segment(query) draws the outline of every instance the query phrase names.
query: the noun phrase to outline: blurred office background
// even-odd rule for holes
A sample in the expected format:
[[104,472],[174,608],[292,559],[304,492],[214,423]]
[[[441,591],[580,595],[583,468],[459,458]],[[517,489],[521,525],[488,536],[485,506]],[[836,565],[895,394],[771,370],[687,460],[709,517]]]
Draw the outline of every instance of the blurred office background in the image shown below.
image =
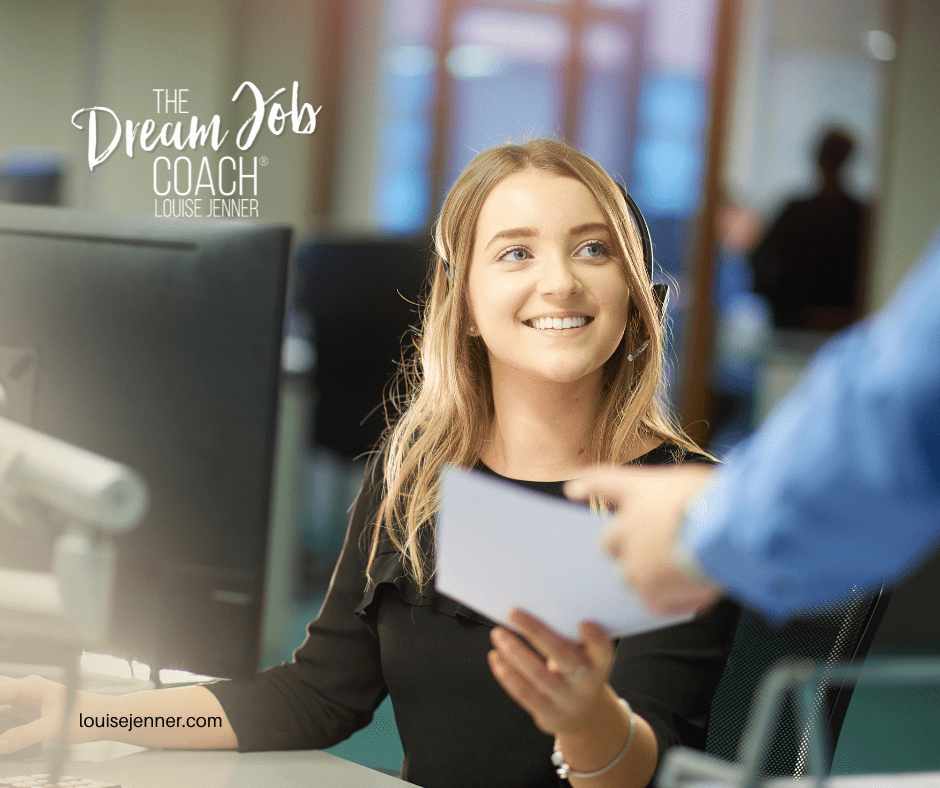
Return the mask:
[[[783,329],[774,326],[772,305],[756,291],[750,255],[787,202],[820,186],[813,158],[823,129],[838,126],[855,139],[842,184],[868,211],[851,311],[860,316],[882,304],[940,221],[940,99],[936,90],[940,5],[931,0],[321,0],[0,0],[0,201],[48,203],[107,212],[154,214],[153,159],[167,151],[123,153],[123,140],[109,160],[89,172],[85,135],[69,123],[74,111],[107,106],[123,121],[180,119],[158,115],[154,89],[188,89],[188,110],[205,122],[218,113],[231,136],[222,150],[184,151],[190,157],[235,155],[234,134],[254,107],[231,98],[242,81],[251,80],[267,96],[298,81],[300,101],[321,107],[313,135],[262,133],[247,154],[268,157],[258,176],[259,218],[295,227],[295,255],[289,352],[285,356],[279,462],[271,541],[263,665],[288,658],[322,599],[368,450],[382,428],[381,398],[416,310],[428,262],[431,222],[447,188],[476,151],[505,139],[557,134],[582,147],[628,187],[648,219],[662,276],[673,281],[671,397],[691,432],[721,455],[747,434],[796,379],[807,358],[831,332],[826,320]],[[387,702],[371,727],[335,751],[373,765],[396,768],[401,754]]]

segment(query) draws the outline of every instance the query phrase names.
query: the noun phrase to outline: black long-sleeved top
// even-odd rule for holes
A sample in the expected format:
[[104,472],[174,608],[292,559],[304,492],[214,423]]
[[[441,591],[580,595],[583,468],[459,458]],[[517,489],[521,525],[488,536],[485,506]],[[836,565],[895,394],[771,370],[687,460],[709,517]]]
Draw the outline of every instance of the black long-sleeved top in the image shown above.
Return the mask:
[[[308,636],[289,663],[269,668],[247,682],[227,681],[206,685],[218,698],[236,734],[241,751],[330,747],[369,723],[377,706],[390,693],[404,752],[402,778],[427,788],[449,787],[514,788],[559,786],[550,761],[553,738],[539,731],[528,714],[501,690],[486,661],[493,622],[427,587],[422,595],[404,573],[400,556],[388,541],[381,543],[372,570],[374,582],[366,583],[363,529],[373,519],[380,500],[380,479],[369,473],[356,503],[343,549],[319,616],[308,625]],[[740,610],[732,602],[722,601],[707,614],[686,623],[618,640],[609,683],[654,730],[660,753],[673,743],[704,747],[710,703],[729,653]],[[676,447],[662,446],[634,461],[639,464],[674,463]],[[523,487],[562,497],[562,482],[516,482]]]

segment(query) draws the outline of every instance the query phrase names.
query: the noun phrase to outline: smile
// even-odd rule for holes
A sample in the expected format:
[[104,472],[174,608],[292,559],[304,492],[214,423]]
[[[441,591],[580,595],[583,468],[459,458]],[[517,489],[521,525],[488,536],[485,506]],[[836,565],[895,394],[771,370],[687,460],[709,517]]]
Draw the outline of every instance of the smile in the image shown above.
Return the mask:
[[595,318],[583,315],[574,317],[547,317],[531,319],[523,322],[528,326],[539,330],[555,329],[556,330],[563,329],[580,328],[586,325]]

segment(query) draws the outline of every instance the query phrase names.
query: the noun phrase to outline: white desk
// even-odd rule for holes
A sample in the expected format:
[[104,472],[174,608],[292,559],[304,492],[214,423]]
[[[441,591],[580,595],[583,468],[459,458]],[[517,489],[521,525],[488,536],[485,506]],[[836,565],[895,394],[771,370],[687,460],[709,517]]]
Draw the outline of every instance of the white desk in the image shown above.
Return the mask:
[[[64,771],[68,775],[115,782],[125,788],[274,788],[404,788],[411,784],[321,751],[264,752],[242,754],[230,751],[197,751],[151,750],[124,744],[99,742],[72,747],[72,756]],[[47,772],[47,758],[19,761],[0,760],[0,777]]]
[[[918,773],[835,776],[823,781],[823,788],[940,788],[940,772],[924,772]],[[762,788],[812,788],[814,783],[805,779],[794,779],[782,778],[759,783]],[[728,788],[728,783],[695,781],[686,783],[684,788]]]

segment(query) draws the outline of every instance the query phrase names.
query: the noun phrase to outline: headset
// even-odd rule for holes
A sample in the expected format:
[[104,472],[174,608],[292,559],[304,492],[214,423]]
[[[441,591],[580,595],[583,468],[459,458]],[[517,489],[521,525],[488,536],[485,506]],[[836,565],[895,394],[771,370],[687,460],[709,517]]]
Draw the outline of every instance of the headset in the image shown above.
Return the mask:
[[[650,281],[653,281],[655,263],[653,254],[651,237],[646,220],[638,206],[622,184],[616,183],[624,198],[636,225],[641,239],[644,261]],[[659,319],[662,323],[668,302],[669,294],[668,285],[664,283],[652,283],[652,291],[658,310]],[[642,346],[627,356],[628,361],[632,362],[648,348],[650,340],[647,340]]]
[[[640,236],[642,246],[644,262],[649,279],[653,280],[655,264],[653,253],[651,236],[645,218],[636,203],[623,185],[617,182],[618,187],[626,202],[627,206],[636,225]],[[654,283],[652,287],[653,296],[658,308],[659,318],[662,322],[668,302],[669,292],[667,283]],[[628,356],[628,360],[632,362],[649,347],[649,339],[643,345]],[[440,257],[449,283],[451,279],[451,268],[448,261]]]

